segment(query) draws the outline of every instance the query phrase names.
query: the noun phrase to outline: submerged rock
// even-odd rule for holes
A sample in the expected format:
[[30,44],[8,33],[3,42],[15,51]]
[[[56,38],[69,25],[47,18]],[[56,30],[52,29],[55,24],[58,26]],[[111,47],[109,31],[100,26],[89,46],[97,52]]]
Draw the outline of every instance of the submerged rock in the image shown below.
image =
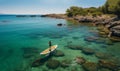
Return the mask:
[[86,71],[98,71],[98,64],[93,62],[86,62],[82,65],[83,67]]
[[99,60],[99,66],[102,67],[110,69],[114,71],[116,71],[118,68],[118,64],[115,63],[111,61],[107,60]]
[[25,58],[29,58],[33,57],[37,54],[39,53],[39,49],[34,47],[24,47],[23,49],[22,47],[23,53],[23,57]]
[[99,37],[95,37],[91,36],[93,37],[87,37],[83,39],[86,41],[91,42],[95,42],[98,38]]
[[86,60],[82,57],[76,57],[75,60],[76,63],[81,64],[85,63]]
[[111,58],[111,55],[107,53],[99,52],[97,52],[95,53],[96,57],[97,57],[101,59],[106,59]]
[[23,47],[22,49],[24,53],[39,53],[39,50],[38,52],[39,48],[33,47]]
[[113,45],[113,42],[110,40],[108,40],[104,43],[108,45]]
[[79,37],[73,36],[75,37],[71,37],[76,40],[77,39],[79,39]]
[[102,68],[97,71],[113,71],[111,70],[106,68]]
[[70,66],[71,62],[70,60],[62,60],[61,63],[61,67],[65,68]]
[[43,58],[40,58],[34,61],[31,66],[33,67],[37,67],[42,65],[51,58],[51,56],[47,56]]
[[95,52],[93,49],[89,48],[83,48],[82,51],[83,53],[88,55],[96,53]]
[[56,57],[61,57],[65,55],[62,51],[58,50],[57,50],[52,54]]
[[101,44],[105,43],[105,40],[103,39],[98,39],[94,42]]
[[68,48],[75,50],[82,50],[83,47],[79,45],[67,45]]
[[41,61],[43,59],[41,58],[40,58],[36,60],[32,63],[31,67],[32,66],[33,67],[37,67],[43,65],[45,63]]
[[60,66],[60,62],[59,61],[54,59],[50,59],[50,61],[49,59],[46,65],[49,69],[55,69],[59,67]]

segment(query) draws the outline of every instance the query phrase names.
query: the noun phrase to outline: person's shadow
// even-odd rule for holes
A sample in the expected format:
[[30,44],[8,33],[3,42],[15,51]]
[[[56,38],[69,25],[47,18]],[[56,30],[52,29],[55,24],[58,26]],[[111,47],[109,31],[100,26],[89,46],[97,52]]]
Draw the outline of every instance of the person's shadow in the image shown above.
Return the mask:
[[49,54],[42,58],[40,58],[36,60],[32,63],[31,67],[37,67],[42,65],[47,61],[52,58],[53,54],[53,52],[49,53]]

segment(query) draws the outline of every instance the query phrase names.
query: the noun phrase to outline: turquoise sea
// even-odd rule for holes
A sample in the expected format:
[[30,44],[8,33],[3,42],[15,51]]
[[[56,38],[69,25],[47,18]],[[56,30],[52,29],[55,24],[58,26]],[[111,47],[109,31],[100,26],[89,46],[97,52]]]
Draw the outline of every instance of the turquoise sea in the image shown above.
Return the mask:
[[[0,15],[0,71],[86,71],[82,66],[74,62],[74,59],[79,56],[80,57],[84,57],[85,60],[91,62],[97,63],[102,56],[96,56],[96,53],[100,53],[104,55],[105,55],[105,53],[108,60],[110,59],[114,61],[120,60],[120,42],[113,42],[111,41],[107,38],[100,37],[100,36],[96,27],[87,25],[91,23],[87,23],[84,25],[81,23],[77,23],[70,21],[69,21],[62,19],[58,19],[43,17],[38,16],[34,17],[26,16],[28,17],[17,17],[14,15]],[[63,52],[64,54],[64,56],[58,57],[54,57],[54,56],[51,58],[61,62],[62,60],[66,60],[71,61],[71,65],[69,67],[65,68],[63,68],[60,66],[55,69],[49,69],[45,64],[41,66],[36,67],[32,67],[32,63],[36,60],[40,58],[45,57],[40,55],[40,52],[48,48],[48,43],[51,39],[52,43],[52,45],[53,45],[57,44],[58,46],[57,50],[59,50]],[[77,46],[82,47],[82,49],[88,48],[93,50],[94,53],[90,54],[88,52],[88,54],[82,50],[78,50],[75,48],[69,48],[70,46],[74,46],[73,47]],[[64,25],[60,26],[57,26],[58,23],[62,23]],[[104,58],[106,56],[103,56],[103,57]]]

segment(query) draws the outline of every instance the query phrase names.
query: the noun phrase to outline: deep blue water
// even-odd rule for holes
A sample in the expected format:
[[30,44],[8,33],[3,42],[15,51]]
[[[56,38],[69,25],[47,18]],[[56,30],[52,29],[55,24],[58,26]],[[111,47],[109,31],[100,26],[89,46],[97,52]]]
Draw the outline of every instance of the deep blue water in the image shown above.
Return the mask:
[[[120,58],[120,50],[119,45],[120,47],[120,42],[114,43],[111,45],[106,44],[108,43],[104,43],[110,40],[106,38],[99,37],[98,32],[96,29],[96,27],[91,26],[83,25],[62,19],[57,19],[41,17],[40,16],[34,17],[17,17],[14,15],[0,15],[0,71],[44,71],[41,69],[44,69],[48,67],[44,66],[37,68],[32,68],[31,65],[32,62],[40,57],[42,57],[38,54],[45,49],[48,48],[48,43],[51,39],[53,45],[56,44],[58,45],[58,49],[64,52],[65,54],[65,56],[64,57],[56,58],[54,58],[60,60],[67,59],[71,59],[71,60],[77,56],[82,56],[86,58],[89,61],[97,62],[98,60],[98,58],[94,55],[86,55],[79,50],[72,50],[66,47],[67,44],[77,45],[81,46],[85,48],[91,48],[95,50],[95,52],[100,52],[107,53],[111,55],[115,58]],[[91,42],[86,41],[86,40],[84,39],[89,37],[96,37],[101,39],[101,41]],[[63,23],[63,26],[57,26],[58,23]],[[28,54],[32,54],[32,56],[28,56],[27,58],[26,52]],[[31,50],[29,49],[33,49],[37,52],[34,52]],[[78,67],[78,70],[83,71],[83,70]],[[66,69],[58,68],[59,69],[64,70],[66,71]],[[70,69],[69,67],[68,69]],[[57,71],[57,69],[55,70]],[[27,50],[29,51],[26,51]]]

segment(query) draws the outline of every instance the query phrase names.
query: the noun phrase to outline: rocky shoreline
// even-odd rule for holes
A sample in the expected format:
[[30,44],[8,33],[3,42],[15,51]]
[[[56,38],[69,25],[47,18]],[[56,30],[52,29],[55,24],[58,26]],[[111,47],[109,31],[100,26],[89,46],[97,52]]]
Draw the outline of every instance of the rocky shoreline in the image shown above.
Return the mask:
[[113,15],[108,15],[94,16],[82,16],[68,17],[64,14],[46,14],[48,15],[43,15],[40,17],[48,17],[60,19],[73,20],[74,20],[80,23],[92,23],[92,25],[96,26],[101,28],[99,28],[100,32],[100,33],[104,33],[102,35],[104,34],[105,35],[108,37],[118,37],[119,39],[120,35],[120,20],[117,16]]

